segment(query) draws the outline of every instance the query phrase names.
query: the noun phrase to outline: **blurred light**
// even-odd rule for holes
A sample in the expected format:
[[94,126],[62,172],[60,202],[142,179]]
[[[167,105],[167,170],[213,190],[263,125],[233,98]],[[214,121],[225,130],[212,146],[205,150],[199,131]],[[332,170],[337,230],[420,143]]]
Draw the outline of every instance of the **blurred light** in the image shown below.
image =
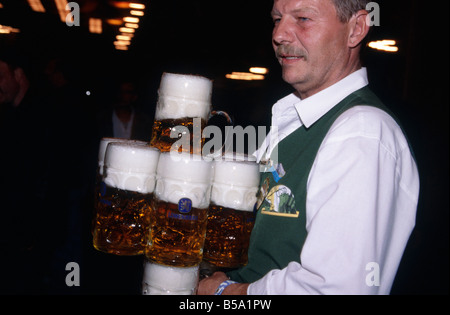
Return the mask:
[[131,10],[130,13],[131,15],[138,16],[144,16],[144,12],[139,10]]
[[375,49],[388,52],[398,52],[399,50],[399,48],[394,45],[396,45],[396,41],[394,40],[382,40],[378,41],[373,41],[368,44],[368,46],[374,49]]
[[4,7],[2,3],[0,3],[0,9]]
[[87,96],[91,96],[91,91],[87,90],[89,91],[86,91],[86,94]]
[[139,23],[139,18],[135,17],[124,17],[123,20],[124,22],[135,23]]
[[121,40],[117,40],[119,41],[114,41],[114,45],[117,46],[127,46],[131,44],[131,42],[129,41]]
[[[132,39],[134,36],[134,34],[130,33],[121,33],[118,35],[116,36],[126,36],[130,39]],[[127,38],[126,40],[128,40]]]
[[135,29],[139,28],[139,25],[135,23],[125,23],[125,27],[127,28],[131,28]]
[[55,2],[60,18],[60,19],[62,22],[66,22],[66,18],[69,13],[70,12],[66,10],[67,3],[68,4],[67,0],[55,0]]
[[265,79],[264,75],[255,74],[246,72],[232,72],[231,74],[227,74],[226,77],[227,79],[238,80],[244,80],[248,81],[257,80],[263,80]]
[[123,33],[133,33],[136,31],[132,28],[122,27],[118,29],[120,30],[119,31]]
[[90,18],[89,21],[89,31],[92,33],[101,34],[102,32],[102,20],[97,18]]
[[40,0],[27,0],[30,6],[33,11],[38,12],[44,13],[45,11],[45,9]]
[[129,7],[129,3],[125,1],[115,1],[111,2],[112,6],[116,7],[114,8],[123,9],[128,9]]
[[268,73],[269,72],[267,68],[259,67],[253,67],[249,69],[250,72],[256,74],[261,74],[263,75]]
[[129,35],[117,35],[116,38],[118,40],[123,40],[127,41],[131,40],[132,37]]
[[122,9],[132,9],[143,10],[145,9],[145,5],[144,4],[136,3],[131,3],[128,1],[112,1],[111,3],[115,8]]
[[128,50],[128,46],[124,46],[116,45],[115,48],[117,50]]
[[5,34],[16,33],[20,33],[20,30],[16,28],[14,28],[10,26],[0,25],[0,34]]
[[129,8],[134,9],[143,10],[145,9],[145,5],[144,4],[136,3],[130,3],[129,6]]
[[121,19],[107,19],[106,21],[108,24],[118,26],[123,24],[123,20]]

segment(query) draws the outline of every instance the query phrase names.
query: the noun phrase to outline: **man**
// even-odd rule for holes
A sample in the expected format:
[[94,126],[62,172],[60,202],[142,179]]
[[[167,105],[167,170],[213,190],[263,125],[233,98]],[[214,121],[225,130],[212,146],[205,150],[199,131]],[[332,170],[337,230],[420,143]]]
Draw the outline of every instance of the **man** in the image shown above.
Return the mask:
[[38,293],[44,282],[44,274],[49,266],[48,256],[44,257],[43,253],[50,251],[49,241],[44,237],[50,229],[46,225],[48,217],[48,210],[44,205],[46,186],[46,177],[47,163],[44,157],[46,146],[44,139],[45,133],[40,126],[41,121],[40,108],[30,81],[27,58],[11,50],[2,48],[0,55],[0,131],[3,136],[2,147],[2,174],[0,178],[1,196],[2,227],[0,234],[0,250],[6,255],[0,264],[0,293],[6,294],[29,293]]
[[153,121],[150,117],[138,109],[137,103],[139,96],[134,82],[125,80],[118,83],[118,87],[112,108],[109,108],[99,114],[98,118],[99,138],[109,137],[138,140],[146,141],[150,141]]
[[[294,87],[296,92],[284,98],[274,105],[272,115],[272,126],[278,128],[278,135],[271,134],[257,153],[258,157],[267,168],[267,172],[262,174],[262,182],[268,183],[259,195],[257,217],[250,244],[248,265],[227,275],[218,272],[200,282],[198,294],[389,294],[402,256],[415,222],[419,190],[419,178],[416,164],[402,130],[383,105],[369,89],[366,69],[362,68],[359,55],[363,41],[369,30],[366,7],[368,1],[358,0],[275,0],[272,12],[274,23],[273,46],[282,68],[283,79]],[[289,202],[296,211],[288,213],[270,208],[272,196],[282,190],[290,192],[296,203]]]

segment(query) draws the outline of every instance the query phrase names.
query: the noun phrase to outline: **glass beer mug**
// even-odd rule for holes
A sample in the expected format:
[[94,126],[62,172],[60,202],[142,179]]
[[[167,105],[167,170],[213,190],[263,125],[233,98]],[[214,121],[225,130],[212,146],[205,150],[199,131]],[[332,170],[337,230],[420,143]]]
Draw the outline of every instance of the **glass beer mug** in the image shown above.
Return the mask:
[[104,163],[107,146],[111,143],[116,142],[144,145],[149,145],[143,141],[132,140],[117,138],[112,138],[106,137],[101,139],[99,147],[98,156],[98,160],[96,176],[95,180],[94,193],[94,209],[93,222],[91,227],[91,231],[93,234],[96,214],[98,207],[102,205],[98,203],[101,199],[101,190],[103,178],[104,167]]
[[211,161],[204,160],[202,156],[183,153],[161,153],[157,171],[157,182],[154,197],[154,207],[151,212],[150,221],[151,222],[147,246],[145,251],[147,258],[159,264],[178,267],[191,267],[199,265],[202,259],[204,241],[205,239],[208,210],[210,201],[212,174],[213,170]]
[[255,219],[254,208],[260,179],[259,166],[256,162],[252,161],[244,160],[244,157],[237,157],[231,160],[225,156],[222,159],[214,161],[215,172],[212,190],[211,202],[207,227],[207,233],[204,248],[204,261],[221,268],[236,268],[245,265],[248,259],[247,253],[250,239],[250,235],[254,225]]
[[105,168],[98,201],[97,212],[94,224],[93,244],[96,249],[104,252],[119,255],[136,255],[143,254],[146,243],[146,237],[149,226],[149,218],[154,189],[156,182],[156,169],[159,158],[160,151],[147,145],[132,143],[124,143],[114,142],[107,145],[105,157]]
[[165,266],[146,260],[144,263],[144,272],[142,284],[142,295],[194,295],[197,289],[199,278],[199,270],[198,266],[192,267],[177,267]]
[[203,131],[207,124],[209,118],[215,115],[225,116],[229,125],[233,124],[228,114],[222,111],[211,111],[212,81],[202,76],[163,73],[158,92],[158,98],[150,145],[157,148],[162,152],[167,152],[171,150],[182,152],[188,152],[196,154],[201,154],[205,140],[202,135]]

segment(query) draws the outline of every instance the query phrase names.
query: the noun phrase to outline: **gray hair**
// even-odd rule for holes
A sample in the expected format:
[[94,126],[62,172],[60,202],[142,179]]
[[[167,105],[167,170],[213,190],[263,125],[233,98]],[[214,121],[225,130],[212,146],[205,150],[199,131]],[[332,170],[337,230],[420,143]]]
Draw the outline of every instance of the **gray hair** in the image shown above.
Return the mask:
[[366,10],[366,8],[367,4],[371,2],[370,0],[332,0],[336,8],[337,14],[341,22],[348,22],[352,16],[360,10]]

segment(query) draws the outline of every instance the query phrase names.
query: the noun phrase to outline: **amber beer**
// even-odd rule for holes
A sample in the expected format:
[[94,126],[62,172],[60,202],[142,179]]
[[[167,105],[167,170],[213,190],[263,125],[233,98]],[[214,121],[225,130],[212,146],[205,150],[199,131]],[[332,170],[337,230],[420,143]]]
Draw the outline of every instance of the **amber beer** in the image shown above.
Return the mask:
[[[197,154],[201,154],[201,148],[204,143],[202,133],[211,111],[212,81],[201,76],[164,73],[161,80],[160,87],[158,91],[158,100],[155,114],[155,118],[150,145],[157,148],[162,152],[167,152],[172,149],[181,152],[188,152]],[[188,145],[182,145],[184,141],[179,141],[184,137],[188,137]]]
[[202,259],[207,221],[207,213],[210,201],[212,174],[212,162],[203,160],[202,157],[185,153],[161,153],[157,171],[157,182],[155,190],[154,207],[151,211],[148,244],[146,248],[146,256],[152,261],[163,265],[179,267],[191,267],[199,265]]
[[[188,152],[198,154],[200,154],[205,141],[205,140],[201,135],[207,123],[205,119],[199,118],[182,118],[180,119],[169,119],[155,120],[153,125],[151,143],[150,141],[151,146],[158,148],[162,152],[168,152],[172,149],[178,152]],[[182,139],[188,139],[186,147],[186,143]],[[199,135],[196,138],[195,135]]]
[[246,160],[242,157],[237,157],[232,160],[225,158],[214,162],[215,173],[213,184],[211,202],[207,227],[207,234],[204,247],[204,260],[212,265],[223,268],[236,268],[245,265],[249,259],[247,255],[251,232],[253,228],[255,220],[255,216],[253,212],[259,183],[259,165],[255,162]]
[[192,208],[188,214],[184,214],[180,213],[180,205],[162,201],[156,199],[154,208],[150,217],[151,225],[151,250],[148,251],[147,256],[150,259],[166,265],[184,267],[188,267],[198,265],[201,259],[206,231],[208,208],[200,209]]
[[93,245],[97,250],[118,255],[136,255],[143,254],[145,249],[147,232],[150,224],[150,216],[156,179],[156,169],[160,153],[157,149],[151,148],[147,145],[115,142],[108,144],[105,156],[105,169],[98,202],[97,212],[94,224]]

